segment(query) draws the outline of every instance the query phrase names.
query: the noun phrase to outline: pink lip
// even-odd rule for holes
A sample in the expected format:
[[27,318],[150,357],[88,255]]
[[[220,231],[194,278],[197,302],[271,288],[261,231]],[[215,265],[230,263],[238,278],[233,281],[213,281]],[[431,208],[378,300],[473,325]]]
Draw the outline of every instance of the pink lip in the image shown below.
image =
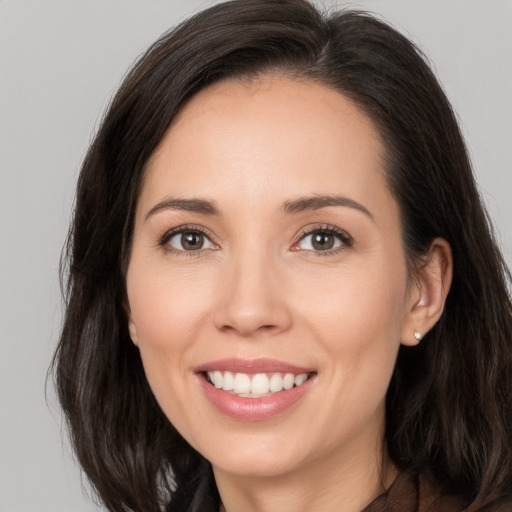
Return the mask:
[[244,360],[238,359],[225,359],[204,364],[195,369],[198,380],[207,398],[220,412],[238,420],[247,421],[262,421],[278,415],[288,409],[307,393],[316,380],[316,374],[312,375],[307,381],[300,386],[278,392],[271,395],[259,398],[247,398],[238,396],[217,388],[208,382],[204,376],[204,372],[216,370],[238,372],[250,374],[279,372],[297,374],[310,373],[314,370],[299,367],[278,361],[269,359]]
[[276,360],[267,358],[251,359],[225,359],[209,362],[201,365],[194,369],[195,372],[199,372],[216,371],[214,370],[237,372],[249,374],[278,372],[283,373],[292,373],[296,375],[306,373],[310,373],[315,370],[311,368],[300,367]]

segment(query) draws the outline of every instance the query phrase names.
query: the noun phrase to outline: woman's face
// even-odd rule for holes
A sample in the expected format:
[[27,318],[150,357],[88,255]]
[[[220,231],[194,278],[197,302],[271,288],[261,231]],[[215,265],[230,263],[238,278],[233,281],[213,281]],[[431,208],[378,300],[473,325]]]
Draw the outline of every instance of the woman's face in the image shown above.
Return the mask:
[[190,444],[211,461],[216,471],[245,475],[276,475],[337,460],[373,461],[382,446],[385,396],[401,340],[408,343],[414,334],[407,315],[417,299],[410,290],[403,250],[398,207],[385,182],[382,141],[369,119],[342,94],[319,84],[274,76],[243,84],[227,80],[202,91],[186,104],[150,160],[137,208],[132,251],[127,276],[129,329],[133,340],[139,348],[148,380],[164,413]]

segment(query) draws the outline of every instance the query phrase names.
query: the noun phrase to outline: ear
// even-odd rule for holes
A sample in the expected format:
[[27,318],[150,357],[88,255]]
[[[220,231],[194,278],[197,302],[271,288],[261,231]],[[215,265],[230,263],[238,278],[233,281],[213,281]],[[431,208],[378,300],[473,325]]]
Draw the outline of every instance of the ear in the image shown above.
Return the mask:
[[411,281],[408,297],[406,315],[402,326],[401,339],[402,344],[409,346],[417,345],[421,339],[438,321],[443,311],[452,280],[453,264],[451,249],[447,241],[441,238],[435,238],[431,244],[426,261],[420,262]]
[[128,326],[130,337],[134,345],[138,346],[138,335],[136,326],[133,317],[130,306],[127,299],[123,303],[123,308],[125,312],[128,323]]

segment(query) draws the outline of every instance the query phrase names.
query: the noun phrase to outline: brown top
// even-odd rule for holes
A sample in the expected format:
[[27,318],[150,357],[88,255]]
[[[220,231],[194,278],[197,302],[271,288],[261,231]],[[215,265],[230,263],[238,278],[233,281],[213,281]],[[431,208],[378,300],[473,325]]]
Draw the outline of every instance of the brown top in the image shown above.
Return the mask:
[[[475,503],[471,504],[455,496],[443,493],[440,487],[425,475],[410,471],[404,471],[397,478],[390,488],[368,505],[362,512],[512,512],[512,494],[489,502],[484,505]],[[225,512],[225,508],[221,505],[219,512]]]
[[512,512],[512,495],[481,505],[476,503],[470,504],[458,497],[443,493],[440,487],[425,475],[410,471],[404,471],[398,477],[390,488],[365,508],[362,512]]

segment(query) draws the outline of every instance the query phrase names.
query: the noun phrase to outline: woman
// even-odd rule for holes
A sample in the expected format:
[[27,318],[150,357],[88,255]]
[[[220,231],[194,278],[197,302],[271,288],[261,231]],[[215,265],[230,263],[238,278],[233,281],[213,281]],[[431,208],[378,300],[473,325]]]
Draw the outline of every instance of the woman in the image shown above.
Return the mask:
[[506,284],[511,277],[491,236],[456,119],[435,77],[411,43],[387,25],[366,14],[347,11],[323,18],[311,4],[301,0],[239,0],[216,5],[193,17],[155,43],[130,72],[113,101],[83,164],[68,247],[67,311],[56,359],[57,385],[79,461],[108,510],[251,511],[511,510],[512,504],[512,307]]

